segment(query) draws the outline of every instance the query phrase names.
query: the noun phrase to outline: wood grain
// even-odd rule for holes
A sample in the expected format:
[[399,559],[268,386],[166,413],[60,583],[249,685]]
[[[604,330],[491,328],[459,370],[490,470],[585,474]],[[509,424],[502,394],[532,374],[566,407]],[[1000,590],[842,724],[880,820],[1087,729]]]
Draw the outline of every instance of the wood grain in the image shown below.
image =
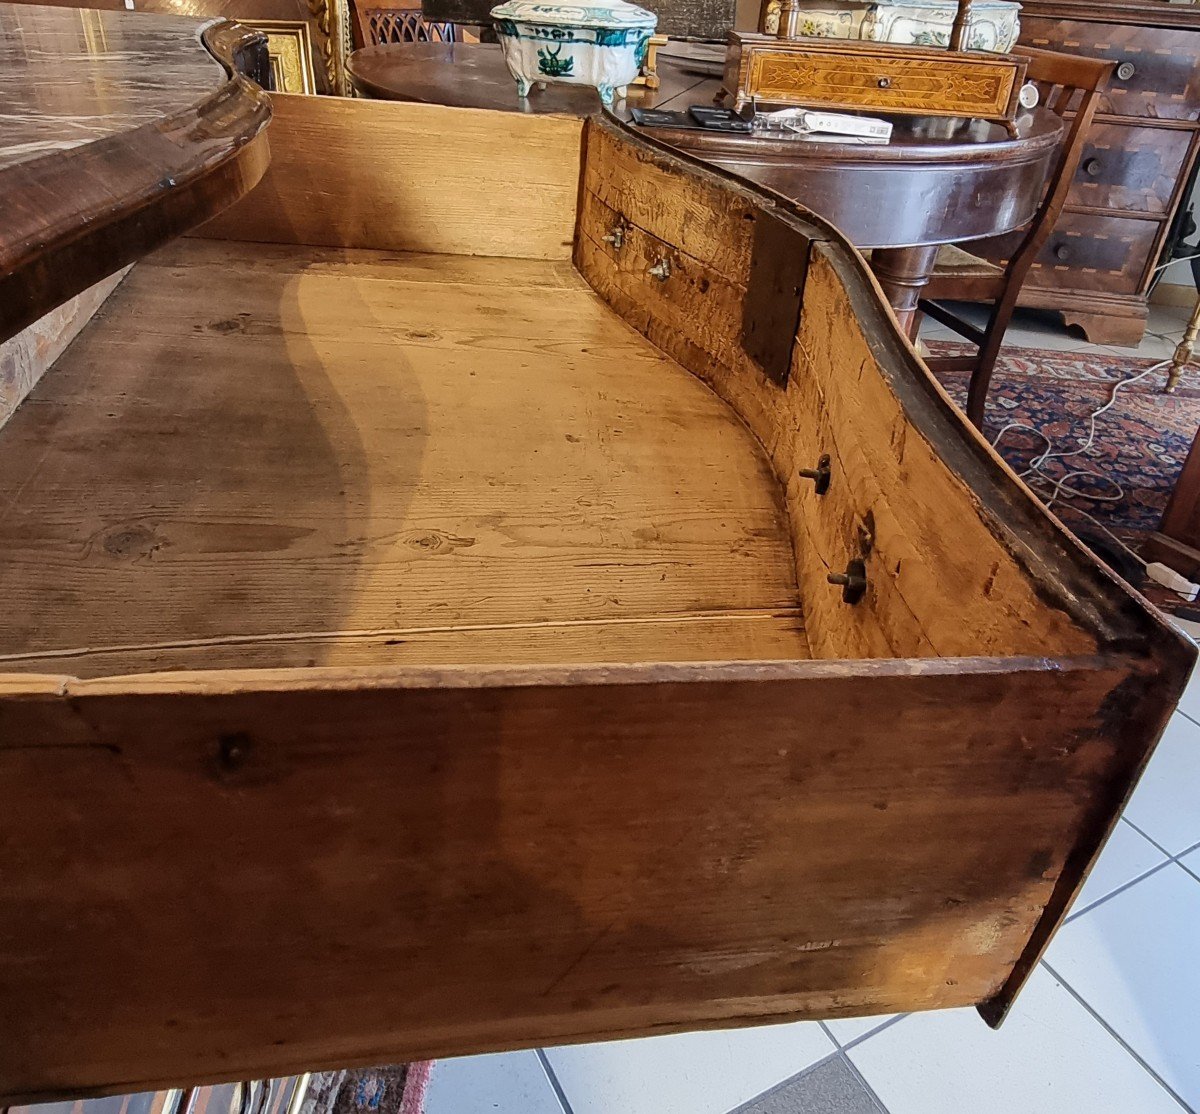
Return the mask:
[[[590,131],[577,263],[590,282],[636,327],[702,378],[739,411],[766,447],[787,490],[806,625],[814,654],[821,657],[964,655],[979,653],[1082,652],[1096,645],[1062,610],[1047,605],[992,524],[980,516],[978,499],[913,426],[878,367],[874,339],[867,334],[819,242],[813,249],[789,387],[780,392],[741,351],[739,335],[754,223],[771,215],[749,197],[694,178],[672,185],[676,171],[597,126]],[[858,550],[863,529],[872,536],[869,594],[863,606],[847,608],[825,581],[828,571],[841,571]],[[796,470],[812,466],[823,452],[834,456],[835,480],[827,497],[817,498]],[[632,226],[620,252],[602,236],[619,220]],[[672,260],[673,275],[664,283],[647,276],[660,257]],[[903,500],[891,500],[887,493],[902,490]]]
[[562,670],[290,671],[264,675],[207,673],[91,682],[27,680],[25,697],[7,692],[0,779],[21,789],[0,816],[4,1001],[21,1004],[22,1023],[0,1047],[0,1094],[34,1097],[116,1087],[137,1091],[168,1081],[231,1078],[773,1019],[838,1016],[969,1004],[992,995],[1021,952],[1118,745],[1098,713],[1124,665],[937,661]]
[[247,240],[539,259],[569,259],[579,170],[580,119],[464,111],[435,105],[417,105],[273,94],[272,164],[261,185],[237,207],[205,227],[204,235]]
[[837,111],[858,109],[902,115],[1014,120],[1018,93],[1024,80],[1025,62],[1020,56],[994,53],[950,51],[884,43],[808,38],[789,38],[746,32],[732,33],[722,86],[738,109],[755,100],[770,104],[797,104]]
[[122,270],[101,280],[48,313],[8,340],[0,343],[0,427],[4,424],[44,373],[49,369],[88,322],[91,317],[128,271]]
[[[715,1026],[976,1004],[992,1024],[1002,1017],[1087,874],[1181,692],[1196,651],[1041,509],[926,374],[858,256],[835,229],[781,198],[733,182],[605,120],[586,125],[574,274],[563,260],[472,258],[465,221],[448,221],[438,256],[302,243],[315,234],[370,241],[376,229],[341,217],[333,193],[313,193],[284,246],[188,239],[141,263],[0,432],[0,594],[8,610],[0,686],[1,1011],[23,1022],[0,1046],[0,1093],[8,1102]],[[811,244],[785,388],[767,378],[740,346],[755,250],[775,227]],[[445,162],[444,193],[476,191],[487,114],[461,110],[465,150]],[[561,153],[530,144],[494,150],[493,181],[559,173]],[[870,586],[853,607],[824,578],[857,552]],[[378,107],[347,102],[311,118],[361,137]],[[415,135],[430,119],[422,106],[389,105],[388,130]],[[797,471],[830,453],[833,483],[822,498]],[[351,210],[384,186],[367,172],[343,191]],[[527,250],[499,216],[494,250]],[[332,166],[315,138],[294,166]],[[533,238],[549,251],[556,215]]]
[[9,611],[0,650],[19,669],[44,668],[59,655],[82,675],[161,668],[309,665],[427,661],[592,661],[806,656],[782,497],[760,448],[724,404],[620,321],[564,265],[286,249],[188,239],[143,262],[13,419],[0,440],[1,592]]

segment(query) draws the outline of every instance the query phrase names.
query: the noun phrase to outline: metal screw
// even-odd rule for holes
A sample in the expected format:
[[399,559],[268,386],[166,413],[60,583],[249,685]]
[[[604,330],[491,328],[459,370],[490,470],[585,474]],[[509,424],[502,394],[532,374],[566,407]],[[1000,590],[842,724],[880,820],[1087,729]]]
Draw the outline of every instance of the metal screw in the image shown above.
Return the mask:
[[663,282],[667,281],[672,272],[670,260],[665,257],[658,261],[648,269],[648,273],[659,281]]
[[842,598],[844,603],[853,604],[859,602],[866,590],[867,584],[864,561],[858,559],[853,559],[848,562],[845,573],[829,573],[827,577],[828,583],[842,586]]
[[603,237],[603,241],[609,243],[613,246],[614,250],[619,251],[623,246],[625,235],[625,226],[621,223],[616,223],[609,234]]
[[818,460],[816,468],[808,469],[798,469],[798,476],[814,480],[814,492],[819,496],[823,496],[828,490],[831,478],[831,457],[827,454],[823,454]]

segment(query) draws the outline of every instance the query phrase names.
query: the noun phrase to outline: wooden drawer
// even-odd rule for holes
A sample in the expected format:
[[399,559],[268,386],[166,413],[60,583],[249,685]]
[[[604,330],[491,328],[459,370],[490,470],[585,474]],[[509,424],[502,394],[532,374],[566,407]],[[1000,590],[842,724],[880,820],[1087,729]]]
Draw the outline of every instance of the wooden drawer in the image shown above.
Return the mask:
[[1099,112],[1134,117],[1179,120],[1200,119],[1200,35],[1186,29],[1141,27],[1048,18],[1022,13],[1020,43],[1116,61],[1119,67],[1099,105]]
[[1069,205],[1159,214],[1168,214],[1193,136],[1190,131],[1130,125],[1099,123],[1091,128],[1068,201]]
[[983,119],[1010,119],[1025,72],[1025,64],[1006,55],[977,53],[949,62],[945,51],[857,41],[850,43],[821,39],[778,40],[773,36],[734,33],[725,64],[723,87],[733,98],[737,109],[752,100],[780,104],[799,104],[836,109],[864,107],[876,112],[915,115],[970,115]]
[[1137,292],[1162,224],[1156,221],[1064,212],[1050,238],[1031,271],[1029,281],[1038,286],[1126,293]]

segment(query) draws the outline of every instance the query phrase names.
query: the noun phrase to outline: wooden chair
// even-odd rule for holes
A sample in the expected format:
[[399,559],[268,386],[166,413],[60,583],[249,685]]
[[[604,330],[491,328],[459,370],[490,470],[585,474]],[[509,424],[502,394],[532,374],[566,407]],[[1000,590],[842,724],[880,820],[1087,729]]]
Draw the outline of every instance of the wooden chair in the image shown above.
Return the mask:
[[391,43],[416,42],[450,42],[461,41],[461,35],[456,23],[427,21],[423,15],[421,6],[366,6],[354,0],[356,45],[361,47]]
[[[971,370],[966,412],[971,421],[982,429],[985,401],[994,366],[1024,279],[1052,232],[1072,185],[1099,99],[1116,63],[1020,46],[1018,51],[1031,59],[1027,77],[1040,88],[1043,105],[1066,120],[1066,132],[1051,168],[1040,208],[1003,266],[951,245],[939,251],[936,268],[917,308],[978,346],[976,356],[927,357],[926,362],[933,370]],[[982,329],[961,318],[942,304],[944,300],[979,301],[992,303],[988,321]]]

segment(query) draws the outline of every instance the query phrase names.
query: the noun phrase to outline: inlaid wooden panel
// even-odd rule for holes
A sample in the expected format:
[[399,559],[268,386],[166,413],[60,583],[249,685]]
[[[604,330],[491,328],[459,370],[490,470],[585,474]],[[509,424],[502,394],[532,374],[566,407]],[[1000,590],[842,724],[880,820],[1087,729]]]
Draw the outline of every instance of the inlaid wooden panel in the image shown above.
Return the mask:
[[1021,68],[1001,56],[950,59],[944,52],[898,50],[886,44],[854,43],[853,51],[821,40],[809,48],[794,41],[775,45],[773,40],[760,36],[740,36],[739,51],[732,52],[726,68],[725,89],[743,99],[751,95],[761,101],[836,107],[862,106],[880,112],[907,114],[942,114],[948,111],[992,120],[1006,116]]
[[1051,237],[1032,268],[1028,281],[1040,286],[1066,286],[1076,289],[1132,293],[1139,289],[1155,242],[1162,229],[1158,221],[1066,212],[1060,218]]
[[[1157,241],[1164,231],[1163,221],[1153,219],[1128,218],[1068,210],[1061,215],[1051,236],[1026,278],[1024,290],[1097,292],[1135,294],[1143,285]],[[977,241],[964,246],[973,254],[1000,264],[1005,263],[1020,240],[1020,232]],[[1029,304],[1046,305],[1044,299]]]
[[1022,44],[1113,60],[1119,65],[1100,104],[1099,112],[1125,116],[1194,121],[1200,117],[1200,37],[1191,30],[1054,19],[1021,12]]
[[1068,200],[1068,205],[1162,214],[1169,212],[1193,140],[1190,131],[1099,122],[1091,127]]

